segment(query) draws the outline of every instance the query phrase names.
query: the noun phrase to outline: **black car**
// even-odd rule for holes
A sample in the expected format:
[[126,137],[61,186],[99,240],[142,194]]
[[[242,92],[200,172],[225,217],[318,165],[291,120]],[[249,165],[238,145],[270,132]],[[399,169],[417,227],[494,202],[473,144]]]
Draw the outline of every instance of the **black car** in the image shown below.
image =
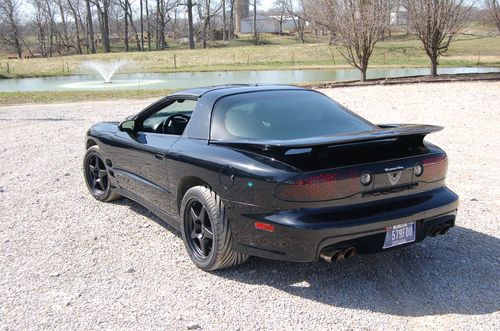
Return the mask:
[[228,267],[244,262],[250,255],[274,259],[301,262],[315,261],[321,258],[330,262],[349,258],[357,253],[367,254],[409,245],[430,236],[443,235],[454,225],[458,204],[458,196],[445,186],[448,158],[443,150],[424,140],[424,136],[443,128],[429,125],[375,125],[351,112],[325,95],[313,90],[289,86],[259,86],[235,85],[193,89],[169,95],[122,122],[108,122],[96,124],[87,132],[84,165],[85,179],[92,196],[101,201],[109,201],[124,196],[141,204],[180,231],[191,259],[200,269],[213,270]]

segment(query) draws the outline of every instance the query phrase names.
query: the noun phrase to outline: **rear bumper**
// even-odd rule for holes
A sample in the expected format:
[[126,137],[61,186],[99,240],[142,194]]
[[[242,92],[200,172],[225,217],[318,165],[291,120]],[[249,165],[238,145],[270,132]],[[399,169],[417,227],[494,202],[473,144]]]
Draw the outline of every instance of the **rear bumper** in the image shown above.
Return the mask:
[[[412,221],[416,221],[416,242],[422,241],[435,226],[447,224],[454,227],[458,204],[458,196],[446,187],[409,196],[387,199],[378,202],[331,208],[313,209],[300,209],[267,214],[252,213],[251,207],[232,204],[229,210],[229,218],[234,238],[233,249],[245,254],[274,259],[301,262],[310,262],[318,259],[322,250],[326,248],[335,247],[344,248],[354,246],[357,252],[363,254],[375,253],[382,251],[387,227]],[[273,224],[275,228],[274,233],[255,229],[255,221],[259,221]]]

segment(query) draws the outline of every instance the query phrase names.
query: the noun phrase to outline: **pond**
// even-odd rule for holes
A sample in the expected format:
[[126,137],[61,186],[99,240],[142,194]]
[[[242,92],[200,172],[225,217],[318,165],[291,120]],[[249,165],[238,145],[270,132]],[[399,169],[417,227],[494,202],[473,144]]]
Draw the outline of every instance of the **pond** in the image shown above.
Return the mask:
[[[183,89],[201,86],[209,86],[213,85],[246,83],[253,84],[283,84],[316,83],[331,81],[359,80],[360,75],[358,69],[334,69],[332,70],[291,70],[202,72],[156,73],[126,74],[114,74],[111,83],[104,83],[100,77],[91,75],[65,76],[42,78],[0,79],[0,92],[31,91],[97,90],[125,90],[148,89]],[[430,75],[430,68],[387,68],[383,69],[369,69],[367,74],[368,78],[402,77],[408,76]],[[454,68],[441,68],[437,71],[441,74],[478,73],[500,72],[500,67],[456,67]]]

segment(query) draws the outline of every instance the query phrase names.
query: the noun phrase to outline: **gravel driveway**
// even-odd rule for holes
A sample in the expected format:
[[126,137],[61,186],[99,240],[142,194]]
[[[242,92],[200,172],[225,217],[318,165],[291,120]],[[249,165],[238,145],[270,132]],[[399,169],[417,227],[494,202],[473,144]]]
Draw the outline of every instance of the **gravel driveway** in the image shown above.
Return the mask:
[[0,109],[0,329],[150,329],[173,330],[194,329],[219,330],[290,329],[399,329],[403,328],[500,329],[500,82],[486,83],[451,83],[363,87],[327,90],[328,94],[355,111],[376,123],[405,122],[443,125],[447,129],[428,138],[448,151],[450,162],[447,184],[461,196],[461,205],[456,227],[446,236],[440,236],[403,249],[370,256],[358,256],[339,264],[316,263],[306,264],[285,263],[253,258],[240,267],[213,273],[202,272],[194,267],[187,256],[179,236],[141,206],[128,200],[105,204],[96,202],[87,192],[81,170],[85,132],[95,121],[118,120],[136,112],[151,101],[93,102],[74,104],[9,106]]

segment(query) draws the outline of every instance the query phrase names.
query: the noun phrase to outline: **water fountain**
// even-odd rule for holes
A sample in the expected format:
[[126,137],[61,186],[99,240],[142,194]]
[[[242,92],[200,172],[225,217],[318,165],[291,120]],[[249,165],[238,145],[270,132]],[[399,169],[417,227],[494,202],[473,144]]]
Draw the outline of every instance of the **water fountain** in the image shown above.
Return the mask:
[[103,79],[97,81],[95,80],[89,81],[85,79],[80,79],[85,76],[80,76],[77,82],[59,85],[59,88],[64,89],[89,90],[132,89],[141,89],[147,85],[153,85],[161,89],[163,80],[153,79],[138,79],[127,77],[120,79],[112,79],[117,72],[124,67],[132,64],[132,61],[120,60],[116,61],[111,61],[107,62],[103,61],[86,61],[82,63],[81,67],[85,69],[91,70],[98,74]]
[[82,66],[92,70],[99,74],[104,80],[105,83],[111,83],[111,79],[116,72],[120,69],[128,65],[130,61],[121,60],[117,61],[108,62],[96,61],[89,61],[83,62]]

